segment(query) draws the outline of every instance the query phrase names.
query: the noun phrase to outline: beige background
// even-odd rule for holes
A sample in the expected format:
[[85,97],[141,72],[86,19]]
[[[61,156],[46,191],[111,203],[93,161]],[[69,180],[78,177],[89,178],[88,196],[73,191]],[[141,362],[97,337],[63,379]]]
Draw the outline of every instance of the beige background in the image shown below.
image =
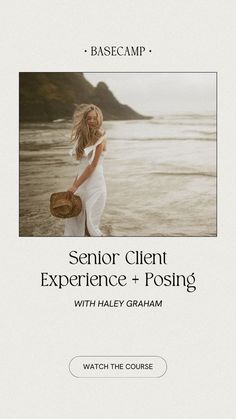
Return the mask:
[[[1,329],[3,340],[1,347],[2,417],[16,419],[98,419],[157,419],[187,418],[230,419],[235,417],[233,390],[235,378],[234,318],[235,312],[235,84],[234,27],[235,1],[144,1],[139,7],[135,1],[98,2],[52,1],[48,3],[44,1],[5,2],[1,24],[3,52],[2,57],[1,98],[3,111],[1,117],[1,166],[2,194],[1,217],[2,222]],[[18,238],[18,71],[127,71],[217,71],[219,82],[218,137],[218,238],[213,238],[58,238]],[[169,257],[168,272],[196,272],[198,292],[190,294],[181,289],[127,288],[117,290],[109,289],[54,290],[40,287],[40,272],[75,272],[68,264],[67,254],[72,249],[85,252],[100,250],[124,252],[131,249],[155,252],[166,251]],[[68,363],[72,356],[81,355],[161,355],[168,363],[167,375],[159,379],[77,380],[68,373]],[[163,298],[163,309],[117,310],[73,309],[73,298]],[[90,57],[82,51],[90,45],[132,44],[148,46],[153,52],[142,57]],[[116,270],[123,273],[125,266],[119,265]],[[142,272],[145,268],[136,268],[131,273]],[[90,268],[88,272],[97,273],[97,268]],[[107,273],[115,271],[108,268]]]

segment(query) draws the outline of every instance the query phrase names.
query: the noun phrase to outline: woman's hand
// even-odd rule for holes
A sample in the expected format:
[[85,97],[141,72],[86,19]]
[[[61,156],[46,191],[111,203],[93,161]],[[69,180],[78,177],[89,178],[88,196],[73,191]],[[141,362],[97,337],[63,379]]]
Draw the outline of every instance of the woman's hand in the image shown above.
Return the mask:
[[77,188],[73,186],[71,187],[67,190],[67,192],[72,193],[74,193],[75,192]]
[[76,189],[72,186],[71,188],[66,191],[66,199],[70,200],[71,199],[73,194],[74,194],[75,190]]

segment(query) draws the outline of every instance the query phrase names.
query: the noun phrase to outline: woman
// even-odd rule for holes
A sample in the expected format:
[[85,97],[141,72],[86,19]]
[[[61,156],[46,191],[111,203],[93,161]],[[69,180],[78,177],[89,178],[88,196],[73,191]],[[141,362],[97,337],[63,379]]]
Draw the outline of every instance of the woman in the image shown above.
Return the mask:
[[106,145],[106,141],[105,132],[101,128],[103,120],[103,116],[101,111],[96,105],[79,105],[73,116],[73,125],[71,137],[75,144],[72,151],[79,163],[79,172],[71,186],[69,187],[68,192],[80,196],[82,203],[82,211],[78,216],[66,219],[64,236],[102,236],[99,226],[102,213],[104,209],[106,198],[106,188],[103,170],[103,162]]

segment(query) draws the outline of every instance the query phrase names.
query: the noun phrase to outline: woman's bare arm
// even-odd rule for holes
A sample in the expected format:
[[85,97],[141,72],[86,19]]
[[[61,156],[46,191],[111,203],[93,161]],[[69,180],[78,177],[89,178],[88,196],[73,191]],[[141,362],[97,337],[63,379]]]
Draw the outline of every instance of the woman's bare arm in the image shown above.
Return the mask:
[[96,147],[95,155],[93,161],[88,165],[80,176],[76,179],[75,180],[72,185],[68,190],[70,192],[74,193],[78,188],[80,186],[89,178],[94,171],[97,165],[101,154],[104,148],[104,144],[102,143]]

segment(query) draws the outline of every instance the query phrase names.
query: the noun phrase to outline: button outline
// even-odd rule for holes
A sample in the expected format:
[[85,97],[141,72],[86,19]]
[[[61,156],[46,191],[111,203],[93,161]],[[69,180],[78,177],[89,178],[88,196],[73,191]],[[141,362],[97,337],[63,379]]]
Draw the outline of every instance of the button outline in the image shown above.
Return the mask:
[[[163,377],[166,373],[168,369],[168,367],[166,359],[161,356],[155,355],[75,355],[70,361],[68,365],[68,368],[71,375],[75,378],[82,379],[80,378],[87,379],[111,379],[109,378],[116,379],[141,379],[139,378],[146,379],[155,379]],[[78,376],[74,374],[71,370],[71,365],[72,361],[76,358],[145,358],[143,357],[150,358],[160,358],[164,361],[165,365],[165,370],[163,374],[159,376],[144,377],[134,376],[106,376],[108,377],[102,376],[104,377],[94,376]]]

